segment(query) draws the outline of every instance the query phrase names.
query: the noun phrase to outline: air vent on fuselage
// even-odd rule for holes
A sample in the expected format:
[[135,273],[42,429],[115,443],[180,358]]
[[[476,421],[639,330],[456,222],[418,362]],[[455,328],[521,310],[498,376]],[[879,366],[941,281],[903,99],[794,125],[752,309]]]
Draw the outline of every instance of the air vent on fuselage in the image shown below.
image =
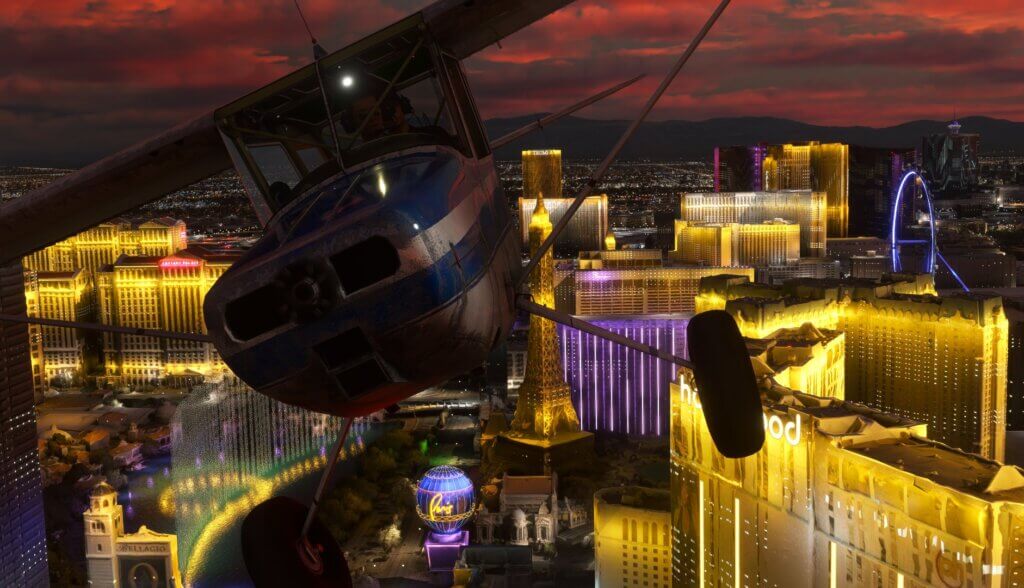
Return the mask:
[[385,237],[375,236],[350,247],[331,257],[331,262],[339,278],[344,292],[349,295],[395,274],[400,266],[400,259],[397,250]]
[[334,377],[344,390],[349,399],[353,399],[363,395],[384,384],[389,383],[390,379],[380,365],[375,359],[371,358],[350,368],[337,372]]
[[286,303],[279,289],[271,285],[267,285],[230,302],[226,306],[224,315],[226,327],[234,338],[243,341],[251,340],[259,335],[270,331],[286,323],[288,318],[279,310]]
[[371,355],[373,351],[368,340],[360,329],[357,327],[343,332],[314,346],[314,350],[319,356],[329,371],[350,363],[362,357]]

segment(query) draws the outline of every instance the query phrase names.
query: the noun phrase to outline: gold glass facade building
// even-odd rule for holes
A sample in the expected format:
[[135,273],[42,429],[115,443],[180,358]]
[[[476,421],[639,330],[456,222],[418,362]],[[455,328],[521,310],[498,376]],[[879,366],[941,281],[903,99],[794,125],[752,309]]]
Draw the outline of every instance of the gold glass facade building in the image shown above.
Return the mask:
[[778,329],[796,327],[808,322],[818,327],[843,331],[846,337],[846,398],[902,417],[928,423],[932,438],[991,459],[1003,460],[1005,441],[1008,340],[1009,326],[1000,297],[976,294],[958,294],[941,297],[928,294],[904,294],[900,291],[928,290],[916,279],[880,283],[862,280],[836,281],[794,280],[779,288],[745,284],[743,279],[716,278],[703,283],[697,300],[698,311],[720,308],[732,314],[744,336],[761,337]]
[[595,588],[645,587],[656,588],[671,588],[672,581],[670,495],[669,491],[635,487],[618,487],[599,490],[594,496],[594,524]]
[[[205,333],[203,302],[206,293],[237,258],[237,253],[224,254],[199,247],[191,247],[170,256],[122,256],[115,263],[105,267],[97,274],[98,318],[103,324],[196,333]],[[171,378],[220,378],[230,373],[211,344],[158,338],[138,335],[104,333],[104,376],[108,382],[139,385]]]
[[761,266],[785,264],[798,261],[800,254],[800,226],[780,219],[756,224],[745,224],[693,223],[682,221],[675,221],[675,249],[669,256],[682,263],[717,266]]
[[1024,478],[1020,469],[962,452],[927,438],[927,426],[858,405],[789,391],[766,390],[763,400],[766,441],[761,451],[745,459],[728,459],[718,453],[709,436],[690,375],[682,372],[679,385],[673,384],[671,399],[671,472],[673,587],[727,586],[731,587],[848,588],[868,586],[883,588],[957,587],[1018,587],[1024,585]]
[[[555,254],[560,257],[575,257],[580,251],[596,251],[605,249],[606,237],[609,232],[608,207],[608,198],[606,194],[587,196],[577,212],[557,239],[555,246]],[[519,219],[524,246],[529,243],[529,227],[537,199],[521,197],[518,202]],[[570,198],[549,198],[545,193],[544,203],[552,223],[558,223],[574,200]]]
[[849,146],[841,143],[821,143],[813,141],[799,144],[772,145],[767,147],[767,154],[762,164],[764,190],[808,189],[827,193],[827,237],[847,237],[849,218]]
[[562,198],[562,150],[551,149],[547,150],[522,150],[522,174],[523,180],[522,197],[532,200],[542,196],[548,201]]
[[685,193],[680,196],[680,219],[692,223],[702,223],[759,225],[767,221],[782,219],[799,225],[800,257],[824,257],[826,252],[826,194],[820,191],[804,190],[778,190],[759,192]]
[[[538,197],[543,197],[552,224],[558,223],[572,202],[572,198],[563,198],[562,152],[556,149],[543,150],[523,150],[522,155],[522,173],[523,181],[522,192],[518,205],[521,232],[524,248],[528,246],[530,223]],[[555,243],[555,254],[560,257],[572,257],[581,251],[607,249],[607,237],[610,233],[607,194],[588,196]]]

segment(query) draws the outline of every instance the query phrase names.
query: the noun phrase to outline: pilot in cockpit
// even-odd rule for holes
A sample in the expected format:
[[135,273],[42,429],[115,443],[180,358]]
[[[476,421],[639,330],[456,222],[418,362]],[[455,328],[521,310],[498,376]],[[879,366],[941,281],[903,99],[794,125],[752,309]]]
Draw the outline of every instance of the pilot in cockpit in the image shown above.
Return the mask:
[[405,115],[405,110],[410,107],[406,98],[391,92],[381,101],[379,108],[375,108],[378,100],[377,96],[369,94],[356,99],[352,106],[352,117],[356,124],[362,124],[360,136],[363,142],[368,142],[383,136],[410,132],[410,127]]

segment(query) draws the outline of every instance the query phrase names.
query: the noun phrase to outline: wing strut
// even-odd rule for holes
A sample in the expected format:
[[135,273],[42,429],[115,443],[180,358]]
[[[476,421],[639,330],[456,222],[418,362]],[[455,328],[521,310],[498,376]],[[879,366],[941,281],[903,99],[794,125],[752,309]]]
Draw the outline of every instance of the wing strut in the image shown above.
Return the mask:
[[7,322],[31,324],[105,332],[145,336],[167,339],[182,340],[205,343],[212,343],[212,339],[208,335],[195,333],[189,333],[152,329],[118,326],[96,323],[58,320],[20,315],[0,314],[0,322]]
[[555,225],[551,233],[532,256],[519,278],[519,287],[525,282],[546,252],[550,249],[559,235],[583,203],[603,177],[612,163],[667,89],[675,79],[677,75],[731,1],[721,0],[718,6],[698,33],[691,41],[684,53],[680,57],[633,121],[584,186],[580,189],[571,205]]
[[532,132],[543,128],[562,118],[599,101],[625,88],[642,79],[645,75],[639,75],[574,104],[556,113],[549,114],[517,129],[491,142],[490,147],[492,151],[497,149],[519,138]]
[[701,313],[693,317],[687,325],[687,347],[691,360],[681,358],[656,347],[638,342],[573,316],[533,302],[527,295],[521,295],[517,301],[518,307],[539,317],[571,327],[623,346],[691,370],[709,432],[716,446],[723,455],[732,458],[746,457],[760,450],[764,442],[762,405],[757,381],[744,340],[733,318],[726,311],[716,310]]
[[517,301],[517,306],[526,312],[596,336],[609,341],[674,364],[683,367],[694,369],[694,364],[687,360],[650,345],[645,344],[603,328],[569,314],[557,311],[549,307],[538,304],[525,295],[521,295]]

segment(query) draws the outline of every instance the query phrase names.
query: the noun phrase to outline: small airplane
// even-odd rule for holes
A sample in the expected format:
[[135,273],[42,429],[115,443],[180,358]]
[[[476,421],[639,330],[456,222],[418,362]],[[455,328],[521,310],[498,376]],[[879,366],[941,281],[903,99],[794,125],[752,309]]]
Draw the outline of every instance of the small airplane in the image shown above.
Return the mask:
[[[89,166],[0,208],[0,263],[6,263],[161,196],[233,167],[244,185],[265,234],[215,283],[203,302],[208,334],[175,333],[4,315],[0,319],[211,341],[232,371],[255,390],[288,404],[349,418],[371,414],[478,366],[509,334],[518,309],[559,322],[692,369],[712,438],[724,456],[741,457],[757,452],[764,442],[760,397],[746,347],[733,319],[721,310],[696,315],[689,324],[689,361],[533,302],[523,284],[729,4],[722,0],[525,267],[521,265],[519,232],[514,230],[494,165],[493,150],[618,91],[640,79],[631,79],[491,142],[486,135],[460,61],[566,5],[572,0],[441,0],[338,51],[327,54],[312,36],[313,62],[229,104]],[[257,585],[345,585],[349,584],[346,560],[314,514],[348,430],[337,441],[310,508],[286,498],[274,498],[255,508],[243,524],[243,544],[248,571]]]

